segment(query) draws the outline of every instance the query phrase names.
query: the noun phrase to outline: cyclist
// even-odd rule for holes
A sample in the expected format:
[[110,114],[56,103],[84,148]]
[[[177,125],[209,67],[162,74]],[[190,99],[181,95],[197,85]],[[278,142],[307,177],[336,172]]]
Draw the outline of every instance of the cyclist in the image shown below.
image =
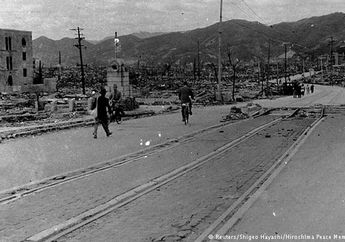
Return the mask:
[[110,96],[109,98],[111,105],[112,109],[114,112],[111,118],[112,121],[115,121],[114,120],[118,122],[121,120],[121,116],[125,115],[124,114],[124,112],[121,106],[122,95],[120,91],[118,89],[117,91],[117,86],[115,83],[113,86],[113,91]]
[[[178,95],[181,102],[181,105],[185,103],[188,103],[189,107],[189,114],[192,115],[192,98],[194,101],[194,97],[192,89],[189,87],[187,81],[184,81],[183,83],[183,87],[181,87],[178,91]],[[185,121],[183,115],[183,109],[181,109],[183,120],[182,119],[183,123]]]

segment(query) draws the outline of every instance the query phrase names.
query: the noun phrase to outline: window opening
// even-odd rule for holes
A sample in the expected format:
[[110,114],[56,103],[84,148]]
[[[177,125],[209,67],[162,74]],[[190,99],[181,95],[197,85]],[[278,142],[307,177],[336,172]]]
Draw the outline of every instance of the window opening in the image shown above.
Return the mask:
[[22,46],[25,47],[26,46],[26,42],[25,38],[22,38]]
[[14,85],[13,84],[13,79],[11,75],[10,75],[7,80],[7,84],[10,86]]

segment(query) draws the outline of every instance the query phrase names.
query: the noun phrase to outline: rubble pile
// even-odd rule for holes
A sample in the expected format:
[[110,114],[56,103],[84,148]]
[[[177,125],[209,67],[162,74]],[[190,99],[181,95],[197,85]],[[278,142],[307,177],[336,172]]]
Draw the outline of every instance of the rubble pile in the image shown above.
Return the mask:
[[132,98],[128,97],[124,99],[123,99],[120,104],[124,111],[131,111],[136,109],[139,108],[139,103],[134,99],[136,98]]
[[299,111],[296,116],[298,118],[316,118],[319,114],[320,113],[316,110],[310,109],[303,109],[299,110]]
[[239,108],[235,106],[233,106],[232,108],[231,106],[230,113],[224,117],[222,117],[224,118],[220,121],[223,122],[234,120],[237,120],[249,118],[249,115],[245,113],[242,112],[241,108]]
[[0,115],[11,114],[19,113],[19,114],[30,110],[30,109],[34,107],[35,97],[37,95],[27,94],[18,94],[14,95],[6,94],[2,93],[1,95],[0,93]]
[[258,104],[250,102],[246,106],[241,108],[241,111],[244,113],[249,114],[247,115],[251,116],[255,113],[258,112],[263,109],[262,106],[261,106]]
[[218,103],[215,100],[215,95],[213,90],[211,89],[204,89],[204,90],[197,92],[195,96],[195,103],[205,105],[203,106],[214,105]]

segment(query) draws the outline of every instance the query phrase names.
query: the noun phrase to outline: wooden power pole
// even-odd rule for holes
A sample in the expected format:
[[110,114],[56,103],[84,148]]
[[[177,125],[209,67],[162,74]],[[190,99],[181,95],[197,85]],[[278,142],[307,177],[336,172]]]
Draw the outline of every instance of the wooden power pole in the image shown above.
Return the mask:
[[82,35],[80,31],[84,29],[80,29],[82,28],[77,27],[77,29],[72,29],[70,30],[77,31],[77,35],[76,40],[77,38],[78,42],[75,46],[79,49],[80,61],[81,75],[82,89],[84,96],[85,94],[85,78],[84,67],[82,53],[82,47],[84,47],[81,42],[81,41],[86,38],[80,36],[82,36]]

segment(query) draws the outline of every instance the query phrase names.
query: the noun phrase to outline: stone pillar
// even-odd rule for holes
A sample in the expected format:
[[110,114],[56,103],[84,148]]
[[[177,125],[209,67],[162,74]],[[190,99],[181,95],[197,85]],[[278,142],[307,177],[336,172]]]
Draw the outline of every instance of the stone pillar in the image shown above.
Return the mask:
[[91,96],[88,100],[87,106],[87,110],[91,110],[92,104],[94,100]]
[[51,112],[56,112],[57,110],[57,101],[53,101],[51,104]]
[[68,111],[70,112],[74,112],[75,111],[75,107],[76,103],[75,105],[75,99],[70,99],[69,102],[69,107]]
[[35,111],[38,112],[39,110],[39,105],[38,101],[35,101],[34,105],[35,103]]

